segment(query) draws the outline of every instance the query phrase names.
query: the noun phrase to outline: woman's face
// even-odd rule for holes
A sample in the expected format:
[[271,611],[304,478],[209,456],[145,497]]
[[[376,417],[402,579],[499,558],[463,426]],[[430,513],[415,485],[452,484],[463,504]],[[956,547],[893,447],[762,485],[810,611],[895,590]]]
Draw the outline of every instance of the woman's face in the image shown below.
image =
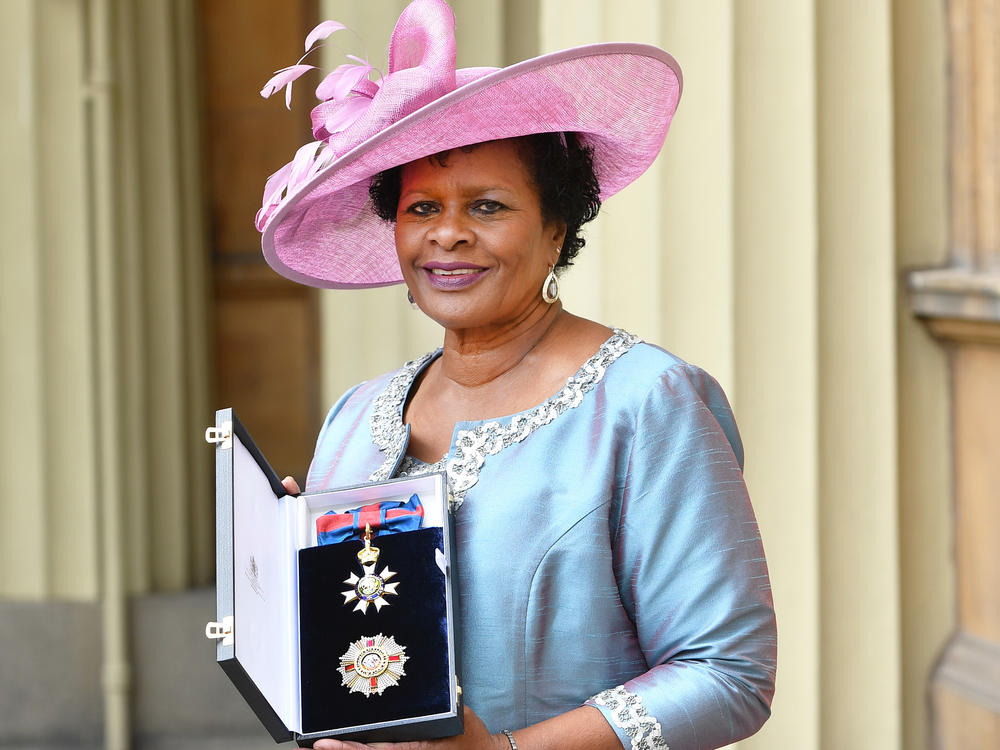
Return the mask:
[[434,158],[424,158],[403,166],[395,232],[396,247],[404,280],[423,312],[448,329],[501,327],[523,319],[541,304],[541,287],[550,267],[556,263],[566,228],[559,223],[543,221],[538,195],[514,141],[507,140],[483,143],[467,151],[456,149],[447,154],[444,165]]

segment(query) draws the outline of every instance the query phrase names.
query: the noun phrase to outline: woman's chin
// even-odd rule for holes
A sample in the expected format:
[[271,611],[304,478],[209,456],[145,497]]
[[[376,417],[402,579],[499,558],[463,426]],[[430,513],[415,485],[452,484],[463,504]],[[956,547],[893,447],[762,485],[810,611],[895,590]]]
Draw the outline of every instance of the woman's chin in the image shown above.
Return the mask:
[[464,330],[498,331],[508,328],[515,328],[539,319],[552,307],[543,303],[535,304],[529,302],[511,307],[509,299],[503,302],[498,300],[482,298],[472,295],[446,294],[448,295],[435,294],[417,298],[418,306],[423,313],[444,328],[451,331]]
[[483,315],[477,314],[476,311],[465,308],[456,309],[451,306],[427,305],[426,307],[420,305],[421,311],[428,317],[442,327],[449,330],[454,330],[490,327],[497,324],[497,320]]
[[443,293],[432,291],[417,297],[417,305],[424,314],[443,327],[450,330],[489,327],[501,324],[505,317],[496,304],[491,304],[486,300],[478,299],[477,295],[454,292]]

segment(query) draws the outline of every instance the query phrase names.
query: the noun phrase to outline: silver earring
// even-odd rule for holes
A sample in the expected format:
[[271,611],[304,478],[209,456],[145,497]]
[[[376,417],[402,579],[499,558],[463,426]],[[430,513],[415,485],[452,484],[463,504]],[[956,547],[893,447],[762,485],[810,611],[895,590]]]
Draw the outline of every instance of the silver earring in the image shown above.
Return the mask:
[[541,295],[544,302],[551,304],[559,299],[559,288],[557,279],[554,272],[554,267],[550,266],[550,270],[543,283]]
[[413,296],[411,291],[407,288],[407,299],[411,307],[415,310],[419,310],[419,307],[416,302]]

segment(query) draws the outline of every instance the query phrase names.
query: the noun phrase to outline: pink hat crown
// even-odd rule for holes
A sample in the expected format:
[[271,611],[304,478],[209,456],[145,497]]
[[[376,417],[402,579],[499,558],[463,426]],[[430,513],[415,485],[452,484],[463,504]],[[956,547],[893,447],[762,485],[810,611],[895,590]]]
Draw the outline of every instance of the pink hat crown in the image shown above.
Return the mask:
[[[361,85],[350,90],[357,97],[367,97],[367,104],[356,121],[340,131],[327,126],[332,114],[333,121],[338,122],[337,114],[353,97],[345,99],[328,98],[312,111],[314,137],[325,142],[339,155],[354,145],[430,102],[455,89],[455,55],[454,18],[449,7],[443,2],[415,2],[405,9],[398,20],[390,42],[388,73],[375,84],[364,78]],[[318,89],[317,94],[322,100],[326,92]],[[377,98],[379,106],[371,106]]]

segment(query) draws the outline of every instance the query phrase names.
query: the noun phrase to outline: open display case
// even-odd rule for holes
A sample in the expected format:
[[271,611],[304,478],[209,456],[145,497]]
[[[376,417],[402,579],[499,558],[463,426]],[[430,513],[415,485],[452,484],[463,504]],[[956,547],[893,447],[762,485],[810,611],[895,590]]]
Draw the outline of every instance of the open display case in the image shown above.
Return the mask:
[[[205,434],[216,450],[217,619],[207,625],[206,636],[217,639],[217,660],[276,742],[294,739],[306,746],[323,737],[371,741],[417,740],[461,734],[462,722],[453,586],[455,561],[445,477],[441,473],[290,496],[231,409],[216,412],[216,425]],[[384,519],[410,515],[402,530],[388,529]],[[317,521],[336,527],[334,536],[317,529]],[[373,529],[365,541],[365,526]]]

